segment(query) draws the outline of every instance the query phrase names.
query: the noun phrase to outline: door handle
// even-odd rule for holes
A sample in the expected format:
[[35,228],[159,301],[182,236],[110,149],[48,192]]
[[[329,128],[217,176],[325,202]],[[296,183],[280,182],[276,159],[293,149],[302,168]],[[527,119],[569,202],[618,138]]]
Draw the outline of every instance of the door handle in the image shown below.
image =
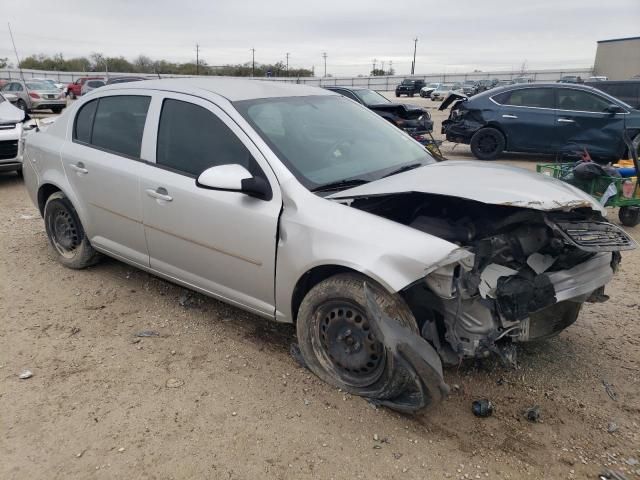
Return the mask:
[[559,123],[575,123],[575,121],[571,119],[563,118],[558,118],[557,121]]
[[85,167],[84,169],[84,164],[81,162],[76,163],[78,164],[70,164],[70,167],[78,173],[82,174],[86,174],[89,172],[88,171]]
[[519,118],[515,115],[507,114],[503,114],[502,117],[504,118],[515,119]]
[[156,199],[161,200],[168,202],[170,202],[174,199],[172,197],[168,195],[168,193],[166,189],[162,187],[158,187],[156,190],[150,188],[145,190],[148,196],[149,196]]

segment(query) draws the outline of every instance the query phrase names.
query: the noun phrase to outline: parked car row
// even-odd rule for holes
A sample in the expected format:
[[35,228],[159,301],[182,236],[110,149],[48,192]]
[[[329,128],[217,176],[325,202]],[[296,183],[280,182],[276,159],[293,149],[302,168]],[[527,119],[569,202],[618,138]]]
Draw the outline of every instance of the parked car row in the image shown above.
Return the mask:
[[66,100],[63,92],[55,86],[50,83],[36,80],[29,80],[25,81],[17,80],[13,80],[2,86],[2,92],[11,94],[17,97],[15,105],[22,110],[27,111],[49,109],[54,113],[59,114],[66,106]]

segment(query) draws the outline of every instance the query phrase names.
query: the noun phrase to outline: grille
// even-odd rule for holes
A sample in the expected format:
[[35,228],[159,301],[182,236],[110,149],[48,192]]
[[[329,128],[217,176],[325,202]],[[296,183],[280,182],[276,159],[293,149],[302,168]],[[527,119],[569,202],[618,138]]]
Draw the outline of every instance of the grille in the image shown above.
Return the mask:
[[562,233],[568,241],[583,250],[593,252],[631,250],[637,247],[637,243],[620,228],[608,222],[558,222],[557,225]]
[[9,140],[7,141],[0,141],[0,160],[11,159],[16,158],[18,151],[18,140]]

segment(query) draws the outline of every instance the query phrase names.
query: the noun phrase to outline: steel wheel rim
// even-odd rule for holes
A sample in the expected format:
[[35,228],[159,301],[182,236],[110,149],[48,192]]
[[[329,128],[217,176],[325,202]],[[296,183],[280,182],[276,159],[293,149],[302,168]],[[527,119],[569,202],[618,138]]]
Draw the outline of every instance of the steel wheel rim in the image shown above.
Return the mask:
[[48,217],[48,223],[51,241],[54,247],[58,253],[66,258],[73,258],[77,250],[81,243],[81,235],[75,220],[69,211],[63,208],[56,207]]
[[371,330],[367,317],[359,306],[351,302],[344,300],[324,303],[320,308],[318,312],[319,321],[316,329],[317,341],[316,353],[323,357],[325,364],[330,365],[332,372],[345,384],[352,387],[365,387],[371,385],[382,375],[385,364],[385,351],[381,343],[376,339]]

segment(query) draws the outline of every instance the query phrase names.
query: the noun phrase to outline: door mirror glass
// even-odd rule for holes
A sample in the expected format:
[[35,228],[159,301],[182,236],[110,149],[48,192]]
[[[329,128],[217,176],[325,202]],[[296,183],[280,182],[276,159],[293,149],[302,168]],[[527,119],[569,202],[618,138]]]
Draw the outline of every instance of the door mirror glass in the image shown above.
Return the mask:
[[211,167],[205,170],[199,175],[196,181],[196,185],[201,188],[224,191],[241,192],[253,197],[268,200],[271,198],[271,191],[267,182],[263,179],[259,177],[254,177],[244,166],[237,164],[228,164]]
[[623,108],[618,105],[614,104],[610,104],[607,108],[606,111],[609,113],[615,114],[616,113],[621,113],[624,111]]

